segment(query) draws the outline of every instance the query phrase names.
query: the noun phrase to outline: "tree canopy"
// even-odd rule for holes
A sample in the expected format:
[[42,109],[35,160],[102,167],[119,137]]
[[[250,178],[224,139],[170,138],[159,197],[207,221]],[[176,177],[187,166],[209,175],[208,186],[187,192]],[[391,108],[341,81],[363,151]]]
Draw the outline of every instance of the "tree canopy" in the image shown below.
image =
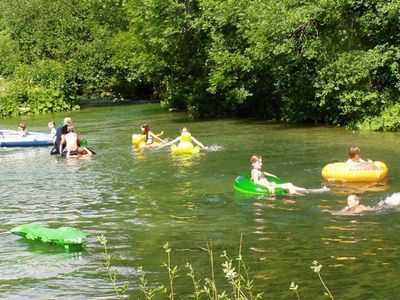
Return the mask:
[[319,122],[356,128],[378,130],[399,130],[400,105],[400,2],[396,0],[288,0],[274,1],[252,0],[60,0],[0,0],[0,115],[17,114],[21,106],[31,107],[32,113],[76,109],[78,96],[109,96],[133,99],[157,99],[164,107],[186,109],[194,118],[227,115],[242,115],[294,122]]

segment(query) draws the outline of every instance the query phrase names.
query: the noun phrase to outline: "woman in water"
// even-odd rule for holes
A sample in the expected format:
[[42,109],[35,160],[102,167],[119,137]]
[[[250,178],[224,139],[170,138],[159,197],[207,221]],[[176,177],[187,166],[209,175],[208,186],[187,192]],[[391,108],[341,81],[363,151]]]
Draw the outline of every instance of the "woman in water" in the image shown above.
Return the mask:
[[144,136],[144,141],[146,145],[150,145],[154,143],[156,141],[163,144],[164,140],[160,138],[150,130],[149,126],[147,123],[143,123],[141,126],[141,131]]

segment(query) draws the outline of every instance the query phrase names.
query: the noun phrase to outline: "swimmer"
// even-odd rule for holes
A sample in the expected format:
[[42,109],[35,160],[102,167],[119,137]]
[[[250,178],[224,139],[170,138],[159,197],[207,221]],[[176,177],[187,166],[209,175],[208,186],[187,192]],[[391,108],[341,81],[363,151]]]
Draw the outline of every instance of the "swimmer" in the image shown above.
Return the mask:
[[331,212],[333,216],[334,215],[358,215],[367,212],[377,211],[383,208],[379,207],[371,207],[360,204],[361,198],[360,194],[356,193],[352,193],[348,196],[347,201],[347,206],[341,210],[339,211],[335,211]]
[[308,189],[296,186],[291,183],[286,183],[278,184],[267,180],[266,176],[274,177],[278,177],[272,174],[262,171],[262,157],[259,155],[253,155],[250,161],[252,169],[251,172],[251,179],[254,183],[268,188],[271,194],[275,194],[275,188],[281,188],[287,190],[289,194],[294,195],[301,195],[306,193],[317,192],[325,192],[331,190],[325,186],[319,189]]

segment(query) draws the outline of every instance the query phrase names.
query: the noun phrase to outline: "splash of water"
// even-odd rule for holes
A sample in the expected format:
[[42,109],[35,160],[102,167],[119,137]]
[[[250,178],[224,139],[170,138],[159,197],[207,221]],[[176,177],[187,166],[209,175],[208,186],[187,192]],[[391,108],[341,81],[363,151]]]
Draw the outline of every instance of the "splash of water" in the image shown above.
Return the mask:
[[390,196],[389,196],[385,199],[380,201],[377,206],[380,207],[390,207],[399,206],[400,204],[400,192],[396,193],[395,193]]
[[221,151],[223,148],[224,147],[214,144],[212,145],[207,147],[207,151],[213,152],[217,151]]

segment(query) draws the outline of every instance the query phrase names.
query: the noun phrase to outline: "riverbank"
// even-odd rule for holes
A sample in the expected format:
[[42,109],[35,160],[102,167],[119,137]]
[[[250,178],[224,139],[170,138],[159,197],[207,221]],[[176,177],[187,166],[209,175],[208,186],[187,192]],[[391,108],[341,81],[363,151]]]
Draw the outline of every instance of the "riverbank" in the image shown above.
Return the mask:
[[143,100],[133,99],[114,98],[94,97],[85,98],[81,97],[83,98],[79,98],[78,103],[81,107],[96,106],[120,105],[138,104],[157,103],[160,101],[154,100],[147,100],[141,99]]

